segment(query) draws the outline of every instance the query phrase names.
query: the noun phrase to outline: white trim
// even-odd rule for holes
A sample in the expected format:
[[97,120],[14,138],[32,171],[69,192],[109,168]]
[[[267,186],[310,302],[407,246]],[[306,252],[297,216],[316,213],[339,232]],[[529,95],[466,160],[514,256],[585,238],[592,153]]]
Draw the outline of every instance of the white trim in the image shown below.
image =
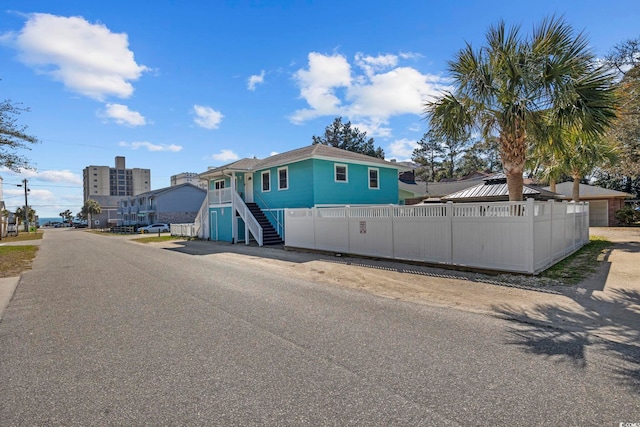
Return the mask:
[[[269,170],[265,170],[260,172],[261,182],[261,192],[263,193],[272,191],[271,190],[271,171]],[[268,189],[264,190],[264,175],[266,174],[268,175],[268,179],[267,181],[268,185]]]
[[[288,190],[289,188],[289,181],[288,166],[283,166],[285,167],[281,167],[277,168],[277,173],[278,190]],[[282,170],[286,171],[286,187],[281,187],[280,172]]]
[[[334,163],[334,182],[339,183],[347,183],[349,182],[348,175],[348,164],[338,163]],[[344,167],[345,171],[344,176],[345,174],[345,179],[343,180],[339,180],[338,177],[338,170],[337,172],[338,167]]]
[[[225,179],[218,179],[213,181],[214,185],[214,190],[218,190],[226,188],[226,186]],[[222,186],[217,188],[216,187],[217,184],[219,183],[222,182]]]
[[[379,190],[380,188],[380,173],[379,168],[369,167],[368,170],[367,176],[368,188],[370,189],[374,189]],[[377,186],[372,188],[371,183],[371,171],[376,171],[376,182]]]
[[[349,164],[354,164],[379,167],[383,168],[385,167],[399,170],[400,171],[408,171],[413,170],[409,167],[401,165],[396,162],[391,162],[380,158],[381,162],[369,161],[338,157],[334,157],[318,155],[314,155],[287,161],[280,163],[280,162],[271,164],[261,165],[261,170],[275,168],[278,164],[283,165],[281,164],[289,165],[313,159],[335,162],[346,162]],[[267,158],[263,160],[269,159]]]

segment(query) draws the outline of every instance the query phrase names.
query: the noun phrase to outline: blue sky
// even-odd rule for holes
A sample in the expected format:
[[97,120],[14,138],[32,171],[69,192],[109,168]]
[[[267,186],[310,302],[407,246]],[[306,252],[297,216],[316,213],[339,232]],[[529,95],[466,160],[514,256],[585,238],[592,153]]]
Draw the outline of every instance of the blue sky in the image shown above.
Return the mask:
[[408,160],[416,141],[427,131],[420,104],[446,87],[446,63],[467,41],[479,47],[489,26],[501,19],[511,25],[520,25],[526,33],[546,16],[560,15],[578,31],[585,31],[596,54],[603,55],[619,42],[640,36],[640,1],[620,0],[614,3],[587,0],[489,1],[292,1],[167,1],[55,1],[3,0],[0,9],[0,99],[9,99],[31,109],[18,118],[42,142],[23,152],[37,169],[17,174],[2,168],[5,202],[11,211],[24,203],[24,191],[14,185],[29,178],[29,202],[41,217],[54,217],[67,208],[77,214],[82,204],[82,169],[89,165],[113,166],[115,156],[125,156],[127,167],[151,168],[153,190],[170,185],[169,176],[183,172],[198,172],[245,157],[263,157],[305,146],[339,115],[353,123],[382,146],[388,159]]

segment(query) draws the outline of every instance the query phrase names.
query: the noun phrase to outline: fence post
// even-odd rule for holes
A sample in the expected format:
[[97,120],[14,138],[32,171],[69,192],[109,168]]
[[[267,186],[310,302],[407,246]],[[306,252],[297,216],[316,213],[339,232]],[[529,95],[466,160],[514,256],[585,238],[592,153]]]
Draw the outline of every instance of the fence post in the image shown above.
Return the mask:
[[395,248],[394,227],[395,213],[394,206],[390,203],[388,207],[389,213],[389,224],[391,228],[391,243],[392,245],[391,250],[392,250],[391,254],[393,259],[395,259]]
[[549,248],[547,265],[551,265],[553,261],[553,239],[554,219],[555,201],[552,199],[547,202],[547,206],[549,207],[550,218],[549,219]]
[[526,212],[528,224],[528,256],[527,265],[528,273],[532,274],[534,273],[535,259],[535,240],[534,236],[535,220],[535,213],[534,198],[527,198],[526,203]]
[[453,202],[450,201],[446,203],[445,209],[446,215],[448,219],[448,227],[450,247],[449,250],[449,264],[453,264],[454,254],[454,248],[453,225]]
[[563,241],[562,245],[563,249],[563,257],[566,256],[567,252],[567,234],[568,208],[569,206],[567,201],[565,200],[563,203],[564,210],[563,211]]
[[350,234],[351,211],[351,206],[347,205],[345,207],[345,217],[347,224],[347,253],[351,253]]
[[315,207],[311,208],[312,221],[313,231],[313,249],[317,249],[316,227],[316,221],[317,209],[318,208]]

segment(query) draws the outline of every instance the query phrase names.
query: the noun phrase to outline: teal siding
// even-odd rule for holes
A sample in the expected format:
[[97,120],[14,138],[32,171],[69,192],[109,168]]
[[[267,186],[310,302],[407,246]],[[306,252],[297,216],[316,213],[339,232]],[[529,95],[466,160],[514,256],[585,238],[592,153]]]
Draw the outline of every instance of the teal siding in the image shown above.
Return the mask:
[[[238,242],[246,240],[245,239],[245,224],[244,220],[240,217],[236,215],[236,218],[238,226]],[[249,234],[251,234],[250,231]]]
[[313,206],[314,195],[313,180],[314,175],[313,170],[314,165],[312,159],[299,162],[287,165],[288,171],[288,180],[289,188],[285,190],[278,190],[278,167],[270,168],[269,170],[271,174],[270,178],[271,190],[268,192],[263,192],[261,186],[261,174],[267,170],[262,170],[255,173],[253,178],[254,186],[254,198],[256,203],[263,208],[267,207],[272,209],[281,208],[297,208]]
[[[289,208],[312,207],[319,204],[397,204],[399,200],[398,179],[397,169],[375,166],[379,172],[379,189],[369,189],[369,166],[345,162],[314,159],[288,164],[289,184],[289,190],[278,190],[278,168],[270,168],[271,190],[263,193],[261,186],[261,176],[264,170],[256,172],[253,176],[255,200],[262,208]],[[335,182],[334,164],[346,164],[348,168],[348,182]]]
[[[229,188],[231,187],[230,182],[230,178],[228,177],[226,177],[223,179],[225,183],[225,188]],[[219,181],[219,179],[215,179],[210,181],[210,185],[209,189],[211,190],[215,190],[215,181]],[[222,180],[221,178],[220,180]]]
[[210,224],[210,240],[216,240],[216,229],[217,231],[217,241],[223,241],[232,242],[232,220],[231,207],[220,207],[216,208],[210,208],[209,213],[210,222],[212,217],[212,213],[214,213],[215,222]]
[[[398,204],[398,173],[396,169],[375,166],[379,173],[379,189],[369,189],[369,170],[370,166],[357,164],[350,164],[346,162],[338,162],[322,160],[314,160],[314,184],[315,204],[337,204],[341,205],[356,204]],[[335,182],[335,164],[347,165],[347,182]]]

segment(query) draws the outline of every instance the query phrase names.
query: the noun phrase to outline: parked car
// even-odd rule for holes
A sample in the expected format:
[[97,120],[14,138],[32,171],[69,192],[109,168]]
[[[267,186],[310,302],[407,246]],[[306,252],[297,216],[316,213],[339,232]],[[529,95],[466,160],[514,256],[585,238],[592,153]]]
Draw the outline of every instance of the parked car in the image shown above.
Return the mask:
[[170,231],[170,227],[168,224],[164,223],[156,223],[143,227],[141,227],[138,229],[140,233],[144,233],[161,232],[168,232]]
[[87,228],[88,226],[88,224],[83,222],[74,222],[73,225],[74,228]]

